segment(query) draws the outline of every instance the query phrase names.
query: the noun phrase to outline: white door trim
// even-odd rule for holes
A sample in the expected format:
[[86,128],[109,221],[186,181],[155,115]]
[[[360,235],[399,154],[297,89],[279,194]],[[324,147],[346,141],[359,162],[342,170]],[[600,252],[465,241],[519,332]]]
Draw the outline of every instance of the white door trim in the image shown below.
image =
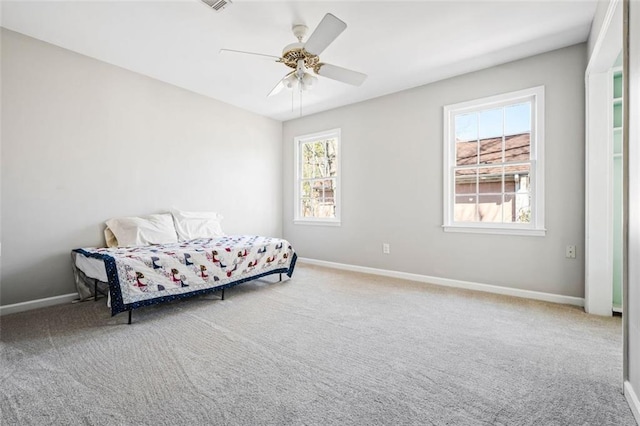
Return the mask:
[[613,153],[611,99],[611,80],[609,71],[622,48],[622,0],[613,0],[609,4],[601,30],[597,38],[585,73],[586,115],[585,170],[585,310],[590,314],[612,316],[613,268]]

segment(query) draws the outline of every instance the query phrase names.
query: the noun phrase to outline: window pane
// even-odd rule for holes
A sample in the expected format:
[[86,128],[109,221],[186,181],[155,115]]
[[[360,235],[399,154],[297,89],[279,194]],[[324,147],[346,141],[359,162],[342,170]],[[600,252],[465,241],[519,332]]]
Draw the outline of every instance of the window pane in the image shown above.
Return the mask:
[[326,147],[327,157],[327,176],[333,177],[337,176],[337,139],[332,139],[325,141],[327,145]]
[[330,179],[322,181],[323,193],[323,197],[326,198],[333,198],[335,197],[335,193],[336,183],[335,179]]
[[301,191],[300,196],[303,198],[311,198],[312,194],[311,187],[311,183],[307,181],[305,181],[301,183]]
[[302,178],[313,178],[317,177],[318,173],[318,166],[319,162],[324,162],[324,156],[318,157],[315,143],[303,143],[302,146]]
[[503,220],[507,223],[531,223],[531,217],[530,194],[525,192],[520,193],[508,193],[504,194],[503,213]]
[[512,223],[516,222],[516,194],[512,193],[504,193],[504,199],[502,208],[503,216],[503,221],[506,223]]
[[505,107],[505,135],[515,135],[523,133],[531,133],[531,102],[527,102],[518,104]]
[[478,116],[476,112],[469,114],[461,114],[455,116],[455,134],[456,142],[472,141],[476,141],[478,138],[477,134],[478,130]]
[[326,153],[324,141],[318,141],[312,143],[313,148],[314,152],[314,155],[319,158],[323,158],[326,157]]
[[324,187],[322,181],[313,181],[311,184],[312,188],[312,192],[311,197],[316,199],[319,198],[323,198],[323,191]]
[[473,141],[469,142],[460,142],[456,143],[456,165],[460,166],[463,165],[474,165],[478,163],[478,145],[477,141]]
[[502,194],[496,194],[494,195],[480,195],[478,198],[478,216],[480,222],[502,222]]
[[523,164],[525,165],[505,166],[505,192],[530,192],[530,164]]
[[301,199],[301,217],[318,218],[335,218],[335,200],[332,198],[320,199]]
[[314,142],[304,143],[305,147],[305,153],[310,162],[314,163],[317,156],[316,147]]
[[300,212],[302,217],[314,217],[314,206],[317,202],[315,200],[307,199],[302,199],[301,202],[301,212]]
[[324,155],[325,149],[323,145],[316,144],[314,148],[316,152],[315,158],[314,171],[314,177],[317,178],[326,176],[327,172],[326,169],[327,167],[326,162],[326,158]]
[[320,201],[318,205],[318,209],[316,217],[323,218],[335,218],[335,203],[333,198],[326,198]]
[[499,167],[484,167],[478,169],[478,192],[487,194],[488,193],[502,194],[502,166]]
[[337,176],[337,139],[327,139],[303,144],[303,178],[312,178],[333,177]]
[[495,108],[497,109],[486,110],[479,113],[479,138],[481,139],[499,137],[503,135],[503,108]]
[[306,181],[301,183],[301,190],[302,206],[301,217],[328,218],[335,218],[335,200],[337,183],[336,179],[327,179],[323,180]]
[[523,134],[508,136],[505,137],[505,162],[530,161],[530,133],[523,133]]
[[302,171],[302,178],[310,178],[314,177],[314,169],[313,171],[315,157],[314,156],[312,146],[311,144],[306,143],[301,145],[302,161],[301,159]]
[[460,169],[455,171],[455,194],[475,194],[477,191],[477,176],[476,178],[477,169]]
[[463,196],[455,196],[454,217],[454,222],[477,222],[478,220],[477,214],[476,197],[475,195],[467,195]]
[[314,177],[313,166],[310,162],[304,162],[302,165],[302,177],[305,178],[310,178]]
[[325,158],[323,157],[316,157],[314,167],[314,172],[313,177],[316,178],[322,177],[326,176],[326,167]]
[[503,141],[501,136],[496,138],[489,138],[483,139],[479,141],[480,145],[480,164],[502,163],[503,159]]
[[[337,172],[336,165],[336,139],[332,139],[325,141],[310,142],[302,144],[302,178],[317,178],[326,177],[330,175],[336,176]],[[331,169],[333,165],[333,171]]]
[[515,194],[515,208],[514,221],[517,223],[531,223],[531,197],[530,193],[526,192],[519,192]]

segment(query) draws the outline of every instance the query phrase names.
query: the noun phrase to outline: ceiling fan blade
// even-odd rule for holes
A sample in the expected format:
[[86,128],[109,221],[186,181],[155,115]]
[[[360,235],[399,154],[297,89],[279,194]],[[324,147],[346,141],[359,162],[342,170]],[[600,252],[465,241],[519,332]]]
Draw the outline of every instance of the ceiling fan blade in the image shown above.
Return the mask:
[[282,91],[285,86],[284,82],[287,78],[288,77],[294,73],[296,71],[292,71],[285,75],[268,94],[267,97],[270,97],[277,94]]
[[314,31],[308,39],[304,46],[304,50],[313,55],[319,55],[346,29],[347,24],[328,12],[323,18]]
[[356,86],[360,86],[366,79],[368,75],[337,66],[329,64],[319,63],[316,73],[321,76]]
[[240,54],[251,55],[261,57],[265,59],[272,60],[278,62],[282,59],[281,58],[276,56],[263,54],[259,53],[249,52],[236,50],[226,49],[222,49],[218,52],[221,54],[232,53],[236,54]]

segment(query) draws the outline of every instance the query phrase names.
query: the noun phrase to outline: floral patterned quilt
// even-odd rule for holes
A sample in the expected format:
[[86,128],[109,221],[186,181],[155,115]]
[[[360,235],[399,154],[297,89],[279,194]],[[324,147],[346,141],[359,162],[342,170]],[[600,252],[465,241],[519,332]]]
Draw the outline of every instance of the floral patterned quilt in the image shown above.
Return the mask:
[[297,257],[291,245],[286,240],[259,236],[227,236],[209,239],[199,239],[176,243],[157,245],[121,248],[87,248],[73,250],[85,256],[104,260],[108,279],[112,315],[139,307],[222,289],[271,274],[284,273],[291,277]]

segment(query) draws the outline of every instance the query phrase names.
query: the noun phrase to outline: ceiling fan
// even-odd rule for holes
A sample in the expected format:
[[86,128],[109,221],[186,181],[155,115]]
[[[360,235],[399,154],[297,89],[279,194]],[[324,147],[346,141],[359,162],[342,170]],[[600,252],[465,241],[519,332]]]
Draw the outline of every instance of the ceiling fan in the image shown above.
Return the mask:
[[357,86],[361,85],[367,77],[365,74],[337,66],[320,62],[319,56],[347,27],[346,23],[331,14],[327,13],[305,43],[303,40],[309,28],[303,24],[295,24],[292,28],[293,34],[299,41],[285,46],[280,57],[271,55],[227,49],[221,49],[219,53],[237,53],[257,56],[284,64],[293,70],[286,74],[269,93],[268,97],[277,94],[284,88],[306,90],[310,89],[317,82],[317,75],[349,84]]

